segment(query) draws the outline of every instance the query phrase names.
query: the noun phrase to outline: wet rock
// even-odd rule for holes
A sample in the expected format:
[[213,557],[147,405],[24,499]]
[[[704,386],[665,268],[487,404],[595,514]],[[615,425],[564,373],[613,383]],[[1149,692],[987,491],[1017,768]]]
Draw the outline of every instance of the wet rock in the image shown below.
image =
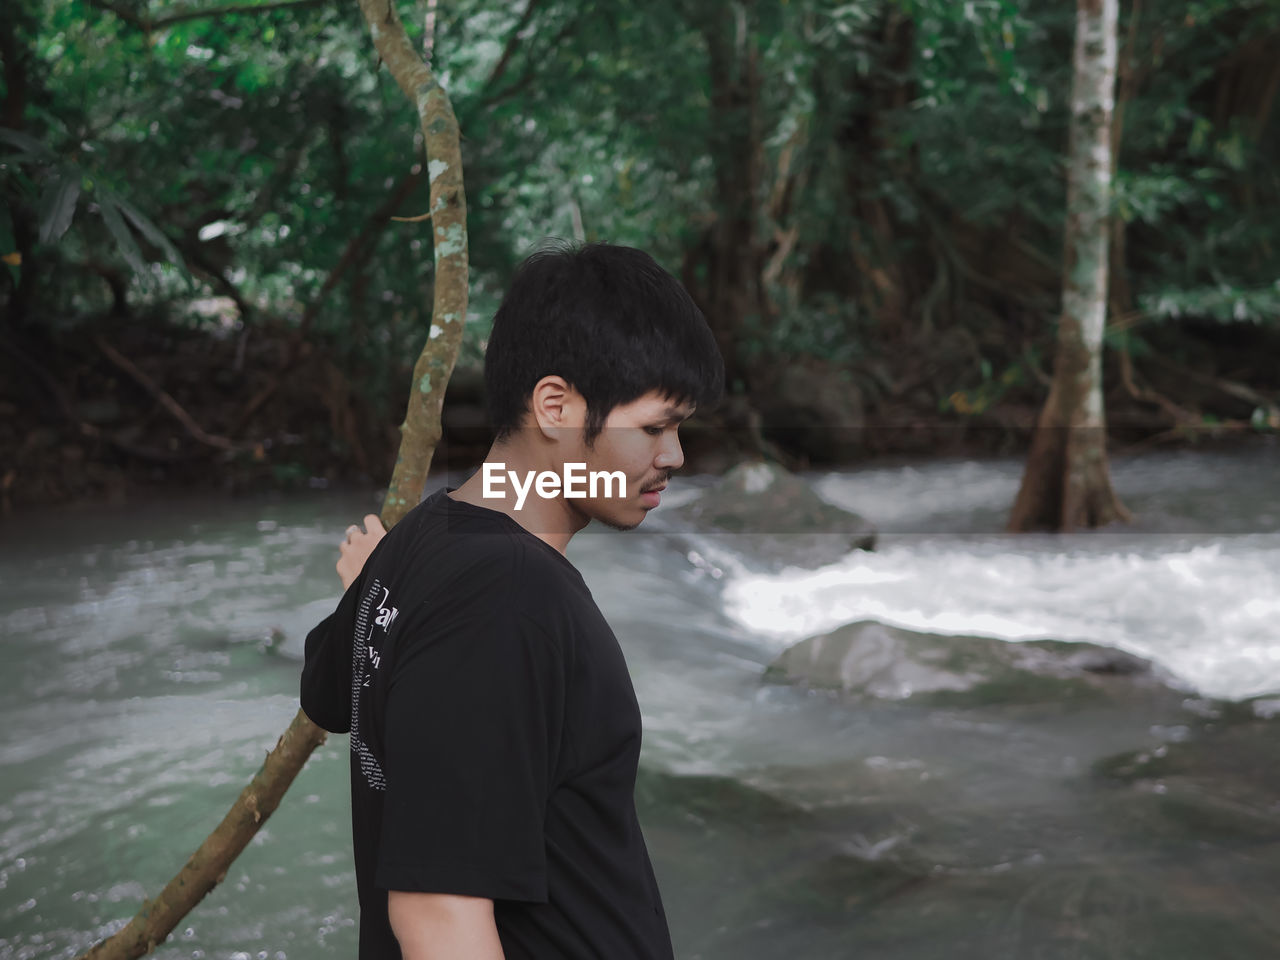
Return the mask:
[[695,502],[668,512],[663,521],[668,527],[717,535],[733,535],[732,547],[744,553],[747,561],[773,568],[788,566],[816,567],[834,561],[857,549],[870,550],[875,547],[877,532],[867,519],[821,499],[805,481],[772,464],[757,462],[737,465]]
[[[834,829],[827,811],[812,811],[726,776],[703,775],[679,776],[642,767],[636,783],[636,804],[655,865],[676,868],[662,877],[664,903],[681,956],[730,957],[841,956],[850,954],[815,948],[815,925],[831,922],[840,926],[909,891],[928,878],[929,866],[897,852],[857,851],[848,830],[859,835],[868,818],[866,810],[845,811],[839,829]],[[888,815],[872,812],[871,818],[880,821]]]
[[1246,702],[1255,719],[1268,720],[1280,717],[1280,697],[1259,697]]
[[1091,644],[1054,641],[1007,642],[996,638],[926,634],[869,621],[845,625],[825,635],[804,639],[787,650],[766,670],[764,680],[837,690],[850,695],[893,700],[910,698],[948,706],[1084,701],[1131,695],[1134,690],[1147,689],[1173,696],[1172,679],[1146,660],[1120,651]]
[[1196,721],[1184,740],[1111,756],[1095,764],[1095,775],[1122,791],[1112,810],[1127,830],[1161,837],[1220,842],[1280,842],[1280,720],[1268,715],[1275,698],[1259,698],[1253,701],[1223,704],[1215,717]]
[[818,358],[806,358],[781,365],[776,378],[764,395],[763,424],[765,436],[787,450],[800,453],[814,463],[830,464],[850,462],[864,452],[865,419],[862,396],[850,373]]
[[792,778],[780,777],[768,791],[724,776],[678,776],[642,768],[637,783],[637,802],[680,957],[735,958],[888,956],[906,958],[1052,958],[1056,960],[1198,960],[1202,957],[1261,957],[1274,955],[1274,925],[1265,898],[1276,882],[1274,846],[1205,842],[1193,832],[1161,839],[1159,847],[1123,824],[1118,831],[1091,789],[1073,794],[1058,820],[1040,820],[1026,850],[1004,850],[1008,821],[973,819],[986,800],[952,787],[923,806],[890,794],[869,800],[856,785],[818,804],[776,795]]
[[798,806],[730,777],[717,775],[677,775],[642,767],[638,774],[635,792],[638,807],[656,817],[678,811],[682,818],[692,818],[704,823],[713,818],[722,826],[733,825],[754,829],[765,825],[788,827],[802,824],[809,819],[808,813]]

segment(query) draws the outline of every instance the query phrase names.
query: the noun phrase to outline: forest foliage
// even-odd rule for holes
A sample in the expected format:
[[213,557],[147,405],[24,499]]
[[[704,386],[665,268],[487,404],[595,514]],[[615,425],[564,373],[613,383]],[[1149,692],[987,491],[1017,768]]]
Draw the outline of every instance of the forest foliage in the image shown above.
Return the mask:
[[[544,236],[608,240],[647,248],[694,292],[727,353],[734,390],[772,426],[812,418],[858,433],[852,449],[894,449],[901,424],[930,417],[1025,428],[1044,392],[1058,307],[1073,6],[1036,0],[644,0],[444,0],[397,5],[416,44],[423,44],[425,11],[434,13],[432,63],[459,116],[469,203],[472,297],[461,366],[478,364],[489,319],[513,266]],[[203,409],[208,433],[250,443],[276,429],[244,403],[286,369],[304,372],[330,396],[338,376],[360,423],[398,423],[412,364],[428,331],[433,276],[429,224],[390,220],[427,212],[422,135],[385,68],[380,69],[356,3],[330,0],[234,5],[125,0],[11,0],[0,15],[4,78],[0,139],[0,303],[8,346],[46,367],[9,390],[14,405],[58,385],[73,410],[85,397],[73,374],[88,336],[125,337],[143,355],[175,330],[222,345],[232,362],[214,378],[219,404]],[[1273,348],[1280,309],[1280,122],[1280,6],[1267,0],[1126,0],[1121,7],[1110,305],[1108,387],[1131,405],[1144,433],[1225,420],[1268,426],[1280,384],[1258,350]],[[799,436],[790,452],[817,462],[847,452]],[[330,409],[331,447],[345,457],[357,433]],[[383,477],[386,442],[371,440],[356,466]],[[164,366],[142,361],[158,387],[188,399],[191,389],[164,383]],[[254,345],[274,345],[256,368]]]

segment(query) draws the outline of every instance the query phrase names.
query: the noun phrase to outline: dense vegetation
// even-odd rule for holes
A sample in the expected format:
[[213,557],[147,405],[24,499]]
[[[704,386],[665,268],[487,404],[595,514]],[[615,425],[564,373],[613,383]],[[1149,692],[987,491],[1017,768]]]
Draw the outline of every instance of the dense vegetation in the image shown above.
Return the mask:
[[[398,6],[419,45],[433,20],[432,63],[453,99],[464,139],[472,272],[471,316],[448,419],[456,448],[480,441],[473,381],[489,318],[513,265],[544,235],[626,242],[651,250],[699,299],[728,356],[735,394],[719,418],[727,426],[762,424],[764,447],[788,462],[833,462],[884,450],[1017,449],[1044,397],[1058,309],[1073,5],[1030,0],[737,0],[522,0],[519,4],[426,1]],[[428,329],[432,279],[428,223],[391,221],[425,213],[427,190],[417,119],[375,57],[358,7],[340,0],[206,7],[131,0],[10,0],[0,13],[3,101],[0,105],[0,364],[0,481],[21,499],[61,498],[110,490],[132,475],[181,480],[264,478],[278,483],[363,474],[386,481],[411,367]],[[1128,0],[1122,4],[1106,385],[1113,438],[1124,443],[1280,428],[1280,164],[1279,6],[1268,0]]]

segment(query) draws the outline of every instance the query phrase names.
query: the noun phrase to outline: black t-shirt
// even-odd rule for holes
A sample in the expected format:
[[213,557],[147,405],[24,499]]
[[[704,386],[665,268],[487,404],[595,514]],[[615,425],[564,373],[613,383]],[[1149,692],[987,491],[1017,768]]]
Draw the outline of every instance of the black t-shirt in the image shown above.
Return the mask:
[[308,716],[327,731],[350,732],[354,854],[361,911],[360,960],[398,960],[401,954],[387,918],[387,889],[490,897],[506,960],[671,960],[673,952],[662,903],[635,810],[634,787],[641,741],[641,717],[622,651],[577,570],[561,554],[504,514],[451,499],[442,488],[414,509],[379,543],[339,607],[307,636],[300,701]]

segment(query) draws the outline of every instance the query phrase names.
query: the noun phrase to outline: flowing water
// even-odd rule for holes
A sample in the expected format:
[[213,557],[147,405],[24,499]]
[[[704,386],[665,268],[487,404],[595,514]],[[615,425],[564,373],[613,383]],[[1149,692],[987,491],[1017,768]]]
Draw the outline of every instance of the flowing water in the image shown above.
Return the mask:
[[[1153,455],[1114,463],[1117,485],[1139,522],[1123,532],[1010,538],[998,532],[1021,472],[1015,461],[909,464],[810,477],[825,498],[866,515],[884,531],[879,549],[818,568],[762,573],[726,539],[675,538],[655,530],[582,532],[569,548],[626,651],[644,716],[645,738],[637,801],[682,960],[876,958],[1273,957],[1280,932],[1272,907],[1280,893],[1280,799],[1248,778],[1275,758],[1280,722],[1243,747],[1239,738],[1210,747],[1215,775],[1109,780],[1098,765],[1133,750],[1144,759],[1198,743],[1229,701],[1280,691],[1280,458],[1263,451]],[[336,545],[349,521],[378,507],[374,496],[347,493],[236,501],[180,500],[9,517],[0,528],[0,958],[72,957],[122,924],[214,826],[294,713],[303,634],[337,602]],[[764,666],[795,640],[862,618],[938,633],[1090,640],[1151,657],[1187,689],[1176,710],[1140,698],[1091,708],[1044,706],[925,709],[909,701],[861,702],[760,682]],[[334,737],[314,755],[276,813],[218,887],[154,954],[162,958],[352,957],[356,940],[345,737]],[[704,495],[707,479],[672,484],[673,501]]]

